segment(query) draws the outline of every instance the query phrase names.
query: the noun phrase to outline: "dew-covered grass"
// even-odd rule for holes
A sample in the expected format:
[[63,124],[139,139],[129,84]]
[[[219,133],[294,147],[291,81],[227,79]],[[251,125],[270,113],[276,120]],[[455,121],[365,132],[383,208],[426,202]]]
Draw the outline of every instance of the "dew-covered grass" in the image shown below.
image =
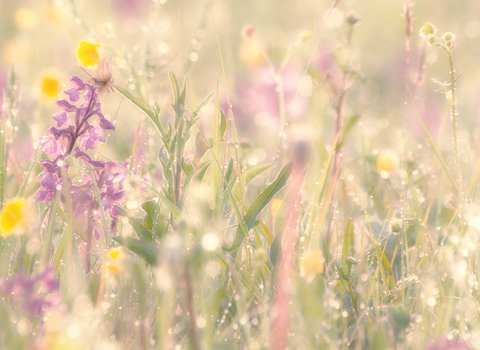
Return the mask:
[[480,129],[478,123],[480,32],[480,3],[474,0],[451,2],[398,0],[394,1],[154,0],[28,0],[0,2],[0,96],[0,350],[112,349],[480,349],[479,234]]

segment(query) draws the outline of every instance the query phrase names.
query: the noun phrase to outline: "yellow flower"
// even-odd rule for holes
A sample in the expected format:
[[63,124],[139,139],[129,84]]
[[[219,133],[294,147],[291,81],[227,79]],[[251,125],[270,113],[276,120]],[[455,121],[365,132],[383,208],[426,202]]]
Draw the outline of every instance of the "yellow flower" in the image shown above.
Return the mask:
[[35,12],[30,9],[22,7],[22,8],[17,9],[17,10],[14,15],[15,22],[18,27],[22,29],[29,29],[35,27],[37,23],[37,16]]
[[42,85],[42,93],[47,96],[52,98],[53,97],[57,96],[59,92],[59,81],[55,78],[46,76],[43,80]]
[[118,274],[122,272],[124,268],[123,263],[124,260],[126,256],[126,254],[122,248],[112,248],[107,251],[106,258],[104,264],[104,270],[109,273]]
[[317,274],[321,274],[323,272],[325,259],[324,260],[323,254],[320,250],[316,249],[309,251],[305,254],[300,262],[300,276],[306,278],[307,282],[311,282]]
[[34,210],[32,205],[26,198],[16,197],[6,202],[0,211],[0,236],[8,236],[12,234],[22,234],[26,232],[33,222],[34,216]]
[[81,41],[77,50],[77,57],[81,65],[88,67],[97,66],[100,60],[100,56],[98,50],[98,48],[101,46],[98,44],[86,41]]
[[399,160],[395,152],[392,151],[387,149],[378,155],[377,160],[377,170],[383,178],[388,178],[390,172],[391,172],[395,169],[399,162]]
[[55,68],[48,68],[43,70],[39,78],[38,83],[41,89],[41,95],[42,99],[44,99],[49,102],[56,98],[60,92],[62,88],[62,84],[65,80],[65,76],[59,71]]

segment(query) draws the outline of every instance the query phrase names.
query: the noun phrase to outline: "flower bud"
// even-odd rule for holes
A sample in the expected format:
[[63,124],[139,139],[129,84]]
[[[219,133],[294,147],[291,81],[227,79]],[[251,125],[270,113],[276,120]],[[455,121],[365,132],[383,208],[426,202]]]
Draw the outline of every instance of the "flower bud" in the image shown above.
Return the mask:
[[399,220],[397,219],[393,219],[390,224],[392,232],[397,233],[401,232],[401,224]]
[[428,22],[427,21],[421,29],[419,33],[420,36],[425,38],[431,36],[435,34],[436,30],[436,28],[430,23]]
[[434,36],[432,36],[428,38],[428,44],[430,45],[434,45],[438,43],[438,38]]
[[255,28],[253,25],[249,24],[247,25],[245,25],[242,29],[241,34],[244,40],[247,40],[252,38],[255,33]]
[[450,42],[455,41],[456,37],[453,33],[449,32],[447,32],[442,35],[442,39],[446,42]]

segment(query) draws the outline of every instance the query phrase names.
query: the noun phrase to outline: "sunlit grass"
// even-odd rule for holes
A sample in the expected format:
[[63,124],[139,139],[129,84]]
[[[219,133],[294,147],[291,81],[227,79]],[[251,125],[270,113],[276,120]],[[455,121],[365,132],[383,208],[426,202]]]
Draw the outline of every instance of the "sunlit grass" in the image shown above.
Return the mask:
[[330,3],[255,1],[244,2],[123,0],[107,2],[65,0],[0,4],[10,19],[2,23],[0,84],[2,96],[0,147],[0,349],[474,349],[480,347],[479,234],[480,133],[476,121],[480,24],[472,15],[480,6],[474,1],[454,5],[427,1],[415,4],[408,0],[395,3],[336,1]]

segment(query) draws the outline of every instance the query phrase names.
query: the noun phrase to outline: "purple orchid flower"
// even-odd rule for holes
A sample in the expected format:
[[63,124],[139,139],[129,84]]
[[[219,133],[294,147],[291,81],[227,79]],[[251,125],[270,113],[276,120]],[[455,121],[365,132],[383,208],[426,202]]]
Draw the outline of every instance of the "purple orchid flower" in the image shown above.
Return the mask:
[[11,298],[14,303],[20,305],[24,311],[32,317],[36,317],[46,310],[59,305],[60,301],[57,293],[59,286],[59,282],[55,278],[53,268],[47,267],[43,272],[35,276],[27,276],[22,270],[14,276],[8,279],[0,280],[0,293]]
[[[94,160],[88,155],[87,151],[95,148],[96,142],[105,142],[107,130],[115,130],[114,124],[101,113],[101,105],[98,101],[98,87],[84,82],[77,76],[72,76],[71,81],[72,87],[64,91],[70,101],[63,99],[57,101],[57,105],[61,111],[53,115],[52,119],[56,122],[56,127],[50,127],[48,135],[44,136],[39,140],[39,144],[44,153],[50,156],[55,157],[53,161],[49,160],[40,160],[40,165],[43,171],[38,177],[40,187],[36,195],[36,201],[47,203],[53,199],[56,193],[62,186],[62,166],[70,184],[71,196],[74,208],[74,216],[86,219],[87,227],[87,232],[99,232],[96,223],[103,221],[94,215],[99,215],[99,206],[94,189],[96,185],[100,193],[100,202],[104,209],[114,217],[118,215],[113,205],[119,205],[124,196],[122,185],[126,173],[114,163]],[[68,176],[68,165],[64,161],[69,155],[82,160],[85,165],[93,167],[94,184],[91,178],[85,174],[81,178],[80,186]],[[79,106],[75,105],[83,94],[83,101]],[[92,124],[92,119],[96,119],[97,125]]]
[[[70,102],[64,99],[58,100],[56,104],[60,108],[61,112],[55,114],[51,117],[56,121],[56,127],[52,126],[49,130],[49,134],[40,138],[39,145],[45,154],[56,157],[53,162],[47,160],[41,161],[41,166],[44,171],[39,176],[39,182],[41,187],[37,193],[36,197],[37,201],[47,203],[51,201],[55,193],[56,189],[61,183],[62,179],[59,166],[54,165],[71,155],[76,144],[82,152],[95,148],[96,141],[105,142],[105,130],[114,130],[115,128],[113,124],[105,118],[101,111],[101,106],[98,100],[98,87],[84,83],[78,76],[73,76],[71,79],[72,88],[65,90]],[[95,114],[97,117],[98,127],[93,126],[89,121]],[[84,101],[78,108],[74,103],[79,100],[83,92]],[[74,125],[70,124],[74,119]]]

